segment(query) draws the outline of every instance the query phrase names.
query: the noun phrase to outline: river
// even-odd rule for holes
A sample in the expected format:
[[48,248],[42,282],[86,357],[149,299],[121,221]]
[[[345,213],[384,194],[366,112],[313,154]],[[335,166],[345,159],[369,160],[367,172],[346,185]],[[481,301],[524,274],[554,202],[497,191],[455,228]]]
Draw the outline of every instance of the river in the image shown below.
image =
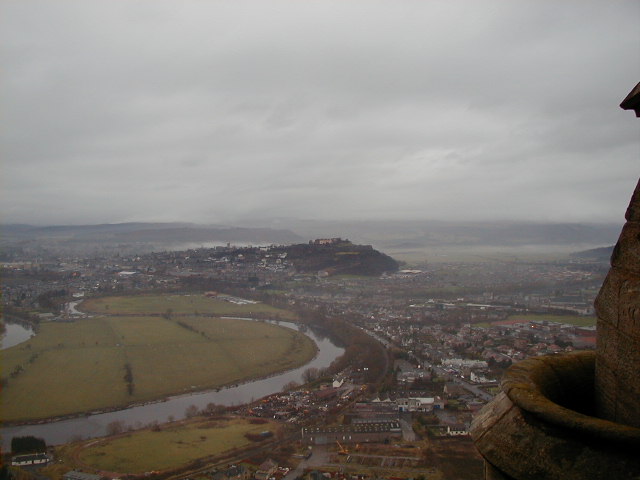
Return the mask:
[[29,327],[24,326],[20,324],[6,322],[5,325],[6,328],[5,333],[0,340],[0,350],[14,346],[27,340],[34,334],[33,330]]
[[[171,397],[167,400],[112,412],[91,415],[49,423],[1,428],[2,446],[5,451],[9,450],[12,437],[29,435],[44,438],[48,445],[62,444],[78,438],[92,438],[106,435],[107,425],[114,421],[121,421],[128,426],[138,427],[156,421],[160,423],[165,422],[171,417],[178,419],[184,418],[186,409],[192,404],[201,409],[209,403],[231,406],[243,404],[279,391],[288,383],[292,381],[303,383],[302,375],[305,370],[312,367],[323,368],[328,367],[334,359],[342,355],[344,349],[335,345],[328,339],[309,329],[305,333],[318,345],[318,353],[312,361],[299,368],[266,378],[215,391],[210,391]],[[297,324],[280,321],[279,326],[297,329]]]

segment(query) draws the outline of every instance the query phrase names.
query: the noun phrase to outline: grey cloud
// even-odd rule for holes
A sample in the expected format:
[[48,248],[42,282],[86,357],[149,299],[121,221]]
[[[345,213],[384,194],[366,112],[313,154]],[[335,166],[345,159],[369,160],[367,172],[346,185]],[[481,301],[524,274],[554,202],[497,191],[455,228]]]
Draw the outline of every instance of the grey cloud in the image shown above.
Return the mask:
[[636,2],[419,2],[345,1],[311,3],[287,1],[195,2],[162,1],[116,2],[43,2],[26,0],[4,3],[0,8],[0,54],[8,73],[0,89],[1,108],[9,120],[0,133],[5,178],[3,192],[4,217],[10,221],[71,222],[180,219],[206,222],[278,212],[308,218],[528,218],[553,219],[559,221],[618,221],[638,174],[637,126],[633,117],[616,106],[640,77],[635,56],[640,37],[635,23],[640,7]]

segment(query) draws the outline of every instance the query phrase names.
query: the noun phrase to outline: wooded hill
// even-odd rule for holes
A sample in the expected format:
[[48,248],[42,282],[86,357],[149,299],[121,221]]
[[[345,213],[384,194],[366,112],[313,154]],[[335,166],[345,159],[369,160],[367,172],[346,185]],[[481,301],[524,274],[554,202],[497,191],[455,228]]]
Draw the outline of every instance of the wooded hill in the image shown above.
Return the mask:
[[386,272],[396,272],[399,267],[398,263],[392,258],[374,249],[369,245],[356,245],[346,240],[336,239],[328,243],[310,242],[306,244],[299,244],[272,248],[272,253],[287,253],[286,259],[292,263],[299,272],[307,273],[326,272],[327,275],[345,274],[371,276],[376,276]]

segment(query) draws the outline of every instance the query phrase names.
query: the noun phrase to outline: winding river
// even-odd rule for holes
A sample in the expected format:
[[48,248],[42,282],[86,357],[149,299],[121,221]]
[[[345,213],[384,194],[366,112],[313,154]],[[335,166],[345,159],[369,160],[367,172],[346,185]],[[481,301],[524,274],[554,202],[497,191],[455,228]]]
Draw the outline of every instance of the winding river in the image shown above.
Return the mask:
[[[305,370],[312,367],[319,368],[328,367],[332,361],[343,353],[344,349],[335,345],[327,338],[310,329],[305,332],[318,346],[318,353],[312,361],[301,367],[273,376],[218,390],[175,396],[156,403],[152,403],[112,412],[96,414],[48,423],[0,428],[3,449],[8,450],[12,437],[29,435],[44,438],[48,445],[62,444],[78,438],[92,438],[106,435],[107,425],[114,421],[120,421],[129,426],[138,427],[156,421],[160,423],[165,422],[170,418],[179,419],[184,418],[187,407],[194,405],[201,409],[211,402],[228,406],[244,404],[273,393],[279,392],[288,383],[292,381],[303,383],[302,375]],[[280,326],[299,329],[294,323],[279,321]],[[28,339],[29,335],[21,341]]]
[[0,339],[0,350],[14,346],[27,340],[34,334],[33,330],[29,327],[16,323],[5,322],[5,334]]

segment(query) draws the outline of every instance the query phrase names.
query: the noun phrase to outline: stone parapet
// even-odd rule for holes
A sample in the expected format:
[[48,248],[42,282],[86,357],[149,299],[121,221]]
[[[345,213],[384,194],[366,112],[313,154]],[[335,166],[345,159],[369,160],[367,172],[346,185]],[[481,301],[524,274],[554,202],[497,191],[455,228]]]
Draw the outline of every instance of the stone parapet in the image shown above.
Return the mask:
[[640,429],[594,417],[593,386],[595,356],[594,352],[582,352],[575,354],[532,358],[516,364],[507,371],[501,383],[503,391],[475,417],[471,430],[471,434],[478,449],[486,461],[485,476],[486,480],[548,480],[552,479],[583,480],[610,478],[640,478],[640,458],[637,454],[640,444]]

